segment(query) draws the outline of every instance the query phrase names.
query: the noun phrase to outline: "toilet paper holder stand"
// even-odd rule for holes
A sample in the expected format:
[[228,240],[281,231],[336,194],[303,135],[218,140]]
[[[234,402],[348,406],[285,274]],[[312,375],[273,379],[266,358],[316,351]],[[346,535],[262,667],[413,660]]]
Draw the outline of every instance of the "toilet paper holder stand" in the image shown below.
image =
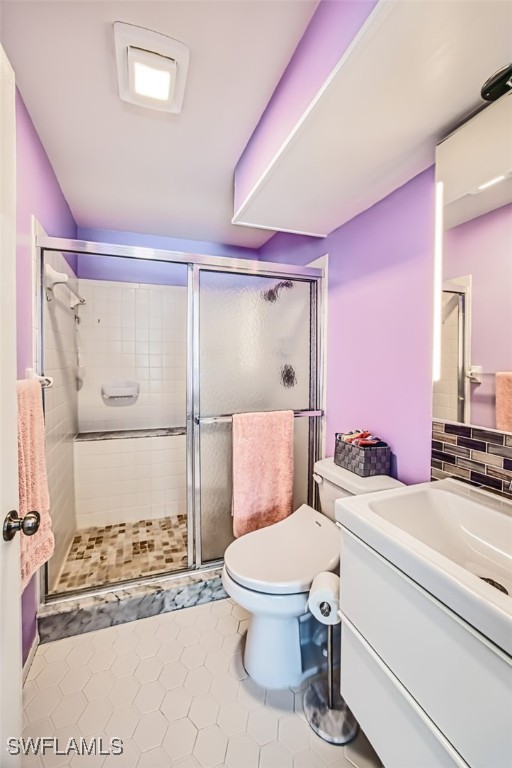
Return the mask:
[[[327,667],[328,681],[327,685],[328,701],[328,707],[330,710],[334,709],[334,649],[333,645],[334,641],[334,625],[330,624],[328,625],[327,640]],[[331,612],[331,606],[327,601],[320,604],[320,611],[325,618],[329,617]]]
[[[359,726],[354,716],[339,692],[335,687],[334,660],[334,623],[327,623],[327,679],[323,676],[311,683],[306,690],[304,696],[304,712],[309,725],[321,738],[330,743],[338,745],[343,745],[354,739],[358,732]],[[322,602],[319,606],[320,612],[324,618],[329,619],[333,609],[328,602]]]

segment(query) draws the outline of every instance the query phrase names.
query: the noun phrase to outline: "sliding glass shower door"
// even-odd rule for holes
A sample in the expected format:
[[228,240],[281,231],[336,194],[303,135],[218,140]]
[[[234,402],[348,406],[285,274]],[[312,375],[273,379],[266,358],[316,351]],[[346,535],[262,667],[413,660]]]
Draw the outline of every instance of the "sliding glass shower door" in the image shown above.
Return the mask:
[[233,538],[231,510],[232,478],[232,414],[242,412],[295,410],[295,430],[294,507],[311,500],[311,467],[316,455],[319,423],[317,373],[317,281],[231,272],[195,266],[191,268],[190,294],[192,303],[191,316],[193,358],[189,370],[193,393],[189,409],[190,428],[194,431],[190,446],[192,466],[191,488],[195,535],[195,564],[200,565],[220,559]]

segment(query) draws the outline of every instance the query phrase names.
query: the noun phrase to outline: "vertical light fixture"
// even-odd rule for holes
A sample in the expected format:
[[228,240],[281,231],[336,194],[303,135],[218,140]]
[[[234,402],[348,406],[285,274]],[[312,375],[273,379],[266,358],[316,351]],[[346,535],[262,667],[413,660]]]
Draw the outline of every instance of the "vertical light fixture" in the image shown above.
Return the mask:
[[441,377],[441,345],[442,323],[442,281],[443,259],[443,247],[444,225],[443,215],[444,199],[444,185],[442,181],[437,181],[435,188],[435,223],[434,256],[433,295],[433,343],[432,376],[433,382],[439,381]]

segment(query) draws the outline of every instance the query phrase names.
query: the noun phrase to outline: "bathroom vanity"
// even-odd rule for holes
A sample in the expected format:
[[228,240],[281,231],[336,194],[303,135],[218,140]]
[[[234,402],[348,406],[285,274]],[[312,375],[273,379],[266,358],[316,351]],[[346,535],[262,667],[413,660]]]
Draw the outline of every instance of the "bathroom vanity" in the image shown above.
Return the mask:
[[451,479],[336,501],[336,518],[342,524],[341,605],[342,629],[341,692],[385,765],[393,768],[463,766],[474,768],[505,768],[512,765],[512,502]]

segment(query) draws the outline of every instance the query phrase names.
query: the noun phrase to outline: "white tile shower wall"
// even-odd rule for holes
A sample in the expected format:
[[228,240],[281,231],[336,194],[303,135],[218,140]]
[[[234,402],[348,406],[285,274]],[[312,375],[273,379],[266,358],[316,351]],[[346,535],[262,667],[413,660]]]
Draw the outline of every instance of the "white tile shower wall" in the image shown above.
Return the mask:
[[105,440],[75,441],[75,482],[77,521],[79,529],[97,525],[101,526],[124,522],[134,522],[144,519],[157,519],[186,512],[186,438],[185,435]]
[[[69,289],[63,285],[56,285],[51,302],[42,297],[44,320],[44,373],[53,378],[53,387],[45,390],[45,418],[48,480],[50,493],[52,524],[55,537],[55,553],[48,566],[49,584],[51,590],[58,575],[76,528],[73,442],[78,426],[77,418],[78,410],[77,399],[75,329],[74,314],[69,305],[70,296]],[[71,284],[77,285],[76,275],[60,253],[49,253],[44,260],[58,271],[69,275]]]
[[[171,426],[184,426],[186,409],[186,351],[187,289],[183,287],[163,286],[81,279],[78,284],[87,304],[80,308],[80,341],[84,383],[79,393],[79,432]],[[140,394],[136,404],[124,407],[112,407],[105,405],[101,395],[101,385],[114,380],[133,380],[140,384]]]

